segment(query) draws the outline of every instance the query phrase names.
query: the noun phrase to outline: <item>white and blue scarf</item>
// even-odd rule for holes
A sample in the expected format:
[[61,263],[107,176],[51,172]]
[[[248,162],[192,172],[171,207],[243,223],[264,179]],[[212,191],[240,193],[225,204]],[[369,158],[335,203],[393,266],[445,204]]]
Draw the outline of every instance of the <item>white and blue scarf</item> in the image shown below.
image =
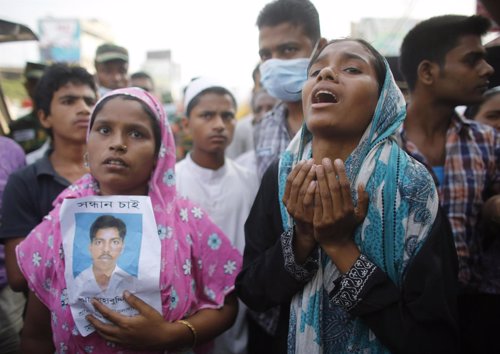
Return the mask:
[[[351,183],[351,190],[355,205],[357,204],[357,186],[362,183],[369,195],[368,213],[362,224],[355,230],[354,239],[362,254],[384,271],[397,286],[401,287],[407,266],[427,237],[436,217],[438,206],[438,196],[432,179],[425,167],[407,155],[397,144],[396,134],[406,115],[404,98],[396,85],[389,67],[386,62],[386,77],[373,117],[358,145],[345,162],[347,175]],[[289,353],[385,353],[389,352],[361,320],[350,315],[344,308],[334,305],[327,296],[333,288],[333,283],[341,274],[330,259],[319,249],[320,266],[313,278],[291,301],[288,347]],[[304,124],[280,159],[279,178],[280,201],[283,196],[287,176],[295,164],[302,159],[312,157],[311,146],[312,135]],[[283,225],[285,230],[293,226],[293,219],[280,202]]]

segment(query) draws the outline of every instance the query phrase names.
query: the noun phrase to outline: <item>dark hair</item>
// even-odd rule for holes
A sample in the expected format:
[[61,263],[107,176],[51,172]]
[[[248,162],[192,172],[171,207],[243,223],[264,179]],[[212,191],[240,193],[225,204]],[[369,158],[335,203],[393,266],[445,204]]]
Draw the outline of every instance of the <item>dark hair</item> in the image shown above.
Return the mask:
[[490,89],[495,87],[500,86],[500,45],[493,46],[485,47],[486,51],[486,60],[493,68],[495,70],[493,74],[488,78],[489,82],[489,87]]
[[396,82],[405,82],[405,80],[399,68],[399,60],[400,62],[399,56],[386,56],[385,58]]
[[487,32],[491,25],[490,21],[486,17],[478,16],[445,15],[430,18],[417,24],[414,28],[410,30],[403,40],[400,52],[400,69],[408,84],[410,91],[414,90],[417,80],[417,72],[418,66],[423,60],[427,60],[437,63],[442,67],[447,53],[456,46],[460,38],[466,35],[473,35],[482,36]]
[[[153,89],[154,89],[154,81],[151,76],[147,73],[143,71],[139,71],[132,74],[131,74],[130,78],[131,82],[133,80],[146,80],[150,82]],[[131,86],[135,86],[141,88],[146,91],[148,92],[152,91],[147,87],[146,88],[143,84],[142,86],[131,83]]]
[[500,94],[500,86],[496,86],[486,91],[483,95],[483,97],[480,103],[475,104],[468,106],[464,113],[464,116],[469,119],[474,120],[476,116],[479,112],[482,106],[491,99]]
[[119,235],[122,240],[124,239],[127,231],[126,225],[122,220],[111,215],[101,215],[93,222],[90,228],[90,242],[96,237],[98,230],[108,228],[117,228]]
[[314,5],[308,0],[276,0],[267,4],[260,12],[257,19],[257,25],[259,29],[266,26],[273,27],[288,22],[295,26],[302,26],[305,35],[311,39],[312,43],[316,43],[321,38],[319,15]]
[[266,95],[270,96],[270,94],[264,88],[260,88],[252,93],[251,99],[250,102],[250,107],[252,111],[255,111],[255,106],[257,98],[262,95]]
[[55,92],[59,90],[63,86],[69,83],[77,85],[87,85],[97,94],[97,88],[93,76],[82,67],[78,66],[72,66],[62,63],[56,63],[46,68],[35,89],[34,100],[35,111],[42,110],[45,115],[49,115],[51,103]]
[[152,77],[147,73],[143,71],[138,71],[140,72],[136,72],[132,74],[131,74],[130,78],[133,79],[147,79],[153,81]]
[[161,131],[160,124],[156,116],[148,106],[138,98],[129,95],[121,94],[113,95],[106,97],[100,101],[98,103],[95,107],[90,118],[89,131],[92,127],[96,116],[101,111],[105,104],[111,100],[116,98],[120,98],[124,100],[129,100],[134,101],[139,103],[147,115],[150,119],[152,123],[152,128],[154,136],[155,144],[155,156],[157,155],[161,146]]
[[339,39],[331,40],[324,46],[315,51],[312,56],[308,65],[307,72],[309,72],[310,68],[314,63],[325,48],[332,44],[336,43],[349,41],[356,42],[360,44],[368,50],[370,51],[374,58],[374,60],[372,63],[375,70],[379,87],[379,95],[383,87],[385,81],[386,71],[386,66],[384,57],[369,43],[363,39],[355,38],[345,38],[343,39]]
[[230,96],[234,107],[235,109],[237,108],[237,104],[235,98],[231,92],[225,88],[224,87],[220,87],[216,86],[218,87],[211,87],[204,90],[199,93],[191,99],[186,108],[186,115],[188,119],[190,115],[192,110],[199,102],[202,96],[209,93],[212,93],[220,95],[226,95],[226,94]]
[[255,67],[252,72],[252,77],[254,85],[254,87],[258,86],[260,83],[261,82],[257,82],[259,78],[260,74],[260,63],[258,63]]

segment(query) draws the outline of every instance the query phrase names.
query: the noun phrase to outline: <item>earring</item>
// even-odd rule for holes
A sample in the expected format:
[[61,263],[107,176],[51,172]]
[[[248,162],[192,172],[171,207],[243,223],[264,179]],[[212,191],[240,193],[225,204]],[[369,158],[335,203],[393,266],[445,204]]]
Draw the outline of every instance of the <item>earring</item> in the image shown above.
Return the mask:
[[84,163],[84,167],[89,168],[88,156],[88,152],[87,152],[83,155]]

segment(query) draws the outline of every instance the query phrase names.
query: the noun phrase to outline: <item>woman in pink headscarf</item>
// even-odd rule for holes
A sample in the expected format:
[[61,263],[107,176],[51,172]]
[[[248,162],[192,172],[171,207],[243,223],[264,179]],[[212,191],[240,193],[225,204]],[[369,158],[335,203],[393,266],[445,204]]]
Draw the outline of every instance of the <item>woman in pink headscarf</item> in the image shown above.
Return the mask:
[[[110,92],[97,103],[91,116],[88,138],[88,160],[90,172],[62,193],[54,203],[55,208],[30,234],[17,248],[18,263],[31,289],[23,334],[23,352],[94,353],[152,351],[174,351],[195,346],[196,353],[209,350],[211,340],[231,326],[236,315],[237,305],[233,291],[235,277],[241,266],[241,256],[222,233],[200,209],[186,200],[177,197],[174,172],[175,158],[174,140],[165,114],[160,104],[153,96],[138,88],[127,88]],[[64,198],[78,198],[93,195],[146,195],[150,197],[161,243],[160,287],[162,314],[126,290],[123,295],[126,301],[140,313],[135,317],[127,317],[111,310],[94,300],[92,304],[110,323],[106,324],[90,315],[86,318],[97,330],[84,338],[78,331],[68,305],[66,283],[64,275],[65,265],[59,212]],[[183,271],[187,263],[190,272]]]

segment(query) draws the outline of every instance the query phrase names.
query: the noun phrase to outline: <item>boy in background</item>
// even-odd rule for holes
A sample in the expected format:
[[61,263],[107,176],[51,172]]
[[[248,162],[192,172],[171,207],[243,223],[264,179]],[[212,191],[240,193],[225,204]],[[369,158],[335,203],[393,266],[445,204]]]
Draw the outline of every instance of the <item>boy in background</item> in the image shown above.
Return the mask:
[[[192,81],[187,87],[184,100],[185,114],[183,121],[183,126],[190,134],[193,140],[193,147],[190,153],[181,161],[176,164],[176,186],[180,194],[187,197],[200,205],[229,238],[235,247],[243,253],[244,245],[244,224],[252,206],[258,187],[257,174],[237,164],[230,159],[225,157],[225,150],[232,140],[235,126],[236,101],[232,93],[226,88],[215,81],[207,78],[202,77]],[[240,308],[236,322],[229,330],[215,340],[215,353],[247,353],[247,338],[246,309],[240,301]],[[192,209],[193,216],[203,211]]]
[[5,260],[9,285],[16,291],[27,291],[27,284],[17,265],[15,248],[42,220],[51,210],[54,199],[67,187],[88,172],[88,168],[84,166],[84,156],[86,149],[86,136],[91,110],[96,102],[97,90],[93,76],[82,67],[54,64],[46,69],[37,86],[34,98],[37,117],[44,128],[48,130],[52,141],[51,147],[40,160],[10,175],[2,197],[4,208],[2,212],[2,223],[0,227],[0,242],[5,244]]

